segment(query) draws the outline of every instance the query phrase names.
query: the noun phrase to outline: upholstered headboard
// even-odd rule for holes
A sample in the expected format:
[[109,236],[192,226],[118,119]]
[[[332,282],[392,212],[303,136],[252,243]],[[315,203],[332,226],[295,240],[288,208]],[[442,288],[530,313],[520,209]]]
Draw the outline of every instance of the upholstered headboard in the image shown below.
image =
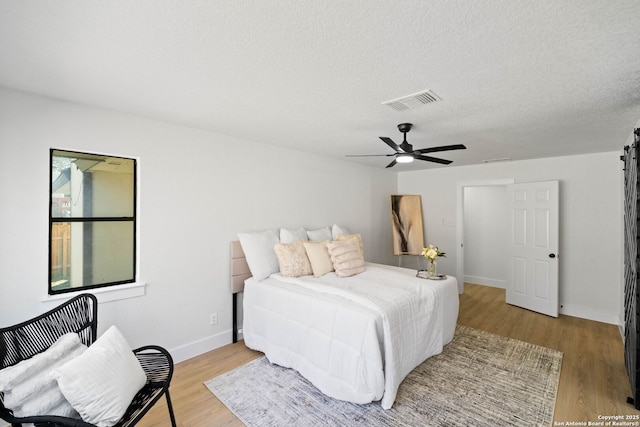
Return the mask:
[[233,294],[244,291],[244,281],[252,276],[248,265],[241,245],[239,241],[231,241],[231,266],[230,270],[231,274],[231,290]]
[[238,315],[237,310],[237,293],[244,291],[244,281],[252,276],[245,257],[242,247],[239,241],[232,241],[230,246],[231,257],[230,268],[233,311],[233,343],[237,342],[238,334],[238,325],[237,319]]

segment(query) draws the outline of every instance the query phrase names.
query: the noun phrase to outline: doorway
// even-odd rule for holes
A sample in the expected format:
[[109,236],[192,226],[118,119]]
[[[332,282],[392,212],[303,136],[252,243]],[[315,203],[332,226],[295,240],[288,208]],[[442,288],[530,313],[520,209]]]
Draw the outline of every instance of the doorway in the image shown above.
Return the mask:
[[[554,317],[558,317],[558,262],[557,258],[559,230],[559,181],[531,182],[516,184],[511,180],[499,181],[458,184],[457,268],[459,292],[464,293],[464,283],[469,276],[465,272],[468,267],[474,264],[464,262],[466,258],[477,257],[479,253],[489,253],[489,258],[485,257],[479,264],[491,260],[491,253],[495,252],[499,260],[507,261],[507,274],[499,273],[505,278],[506,302],[521,307]],[[494,225],[494,229],[470,233],[465,227],[472,227],[475,221],[465,221],[465,208],[471,209],[471,205],[482,212],[482,202],[500,204],[505,206],[489,206],[488,215],[495,215],[508,210],[508,220],[503,219]],[[499,191],[478,191],[476,198],[480,199],[480,204],[466,195],[471,195],[476,188],[490,186],[503,186],[508,200],[504,202],[494,202],[501,199],[488,195]],[[468,244],[465,240],[472,236],[480,236],[479,248]],[[482,217],[475,220],[479,227],[484,227]],[[478,284],[491,286],[494,284],[485,282]],[[491,200],[482,200],[483,197]]]
[[[500,231],[493,228],[500,226],[495,221],[491,221],[493,225],[490,230],[480,230],[476,224],[482,220],[479,214],[468,226],[470,230],[465,230],[465,190],[467,190],[468,201],[473,206],[483,206],[482,196],[490,196],[489,202],[501,201],[500,192],[506,194],[507,185],[513,184],[515,179],[504,179],[502,180],[490,180],[462,183],[458,183],[457,190],[457,204],[456,237],[457,259],[456,272],[458,279],[459,293],[463,293],[465,277],[470,276],[465,270],[465,251],[473,249],[475,254],[479,250],[473,246],[483,245],[483,240],[487,238],[486,256],[489,260],[491,251],[501,251],[506,253],[506,236],[495,236],[492,240],[491,235]],[[473,282],[483,282],[477,284],[505,288],[506,284],[499,279],[484,276],[489,276],[499,271],[505,264],[493,261],[499,258],[504,261],[505,257],[499,256],[493,257],[488,265],[483,265],[483,259],[473,259],[469,256],[466,265],[471,268],[478,267],[476,271],[470,270],[469,273],[473,274],[475,279]],[[488,214],[492,211],[493,207],[485,205],[482,210],[484,214]],[[469,240],[469,249],[465,243],[465,236],[473,237],[475,241]],[[506,198],[501,199],[505,201],[501,208],[505,214],[507,210]],[[471,201],[471,194],[477,200]],[[503,228],[506,234],[506,223]],[[501,277],[506,277],[506,273]]]

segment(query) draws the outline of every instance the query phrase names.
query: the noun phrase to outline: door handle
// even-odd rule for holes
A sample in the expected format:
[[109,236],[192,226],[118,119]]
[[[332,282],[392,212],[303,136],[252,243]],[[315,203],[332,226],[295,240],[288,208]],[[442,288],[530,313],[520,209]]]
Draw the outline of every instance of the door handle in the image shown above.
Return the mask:
[[549,258],[555,258],[556,256],[556,254],[552,253],[550,255],[549,253]]

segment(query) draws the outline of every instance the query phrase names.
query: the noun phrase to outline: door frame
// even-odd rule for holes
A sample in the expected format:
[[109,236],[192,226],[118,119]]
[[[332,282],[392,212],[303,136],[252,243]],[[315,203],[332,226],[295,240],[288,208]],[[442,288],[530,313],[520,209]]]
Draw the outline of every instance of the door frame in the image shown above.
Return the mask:
[[464,210],[464,187],[505,186],[516,183],[514,178],[503,179],[483,180],[467,182],[461,182],[457,183],[456,207],[456,275],[458,279],[458,290],[461,295],[464,291]]

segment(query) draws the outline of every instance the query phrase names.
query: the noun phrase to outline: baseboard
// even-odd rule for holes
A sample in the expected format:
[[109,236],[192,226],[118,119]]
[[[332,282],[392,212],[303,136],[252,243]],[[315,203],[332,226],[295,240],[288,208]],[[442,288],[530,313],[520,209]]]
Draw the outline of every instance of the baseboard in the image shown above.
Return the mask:
[[[232,330],[230,329],[202,339],[201,339],[170,350],[169,351],[175,363],[181,362],[221,347],[232,343]],[[238,340],[243,339],[242,330],[240,327],[238,335]]]
[[232,332],[230,328],[229,330],[192,342],[170,350],[169,351],[175,363],[183,361],[216,349],[232,342]]
[[613,313],[586,307],[563,304],[559,311],[562,314],[575,317],[611,324],[619,326],[619,316],[617,313]]
[[497,288],[506,289],[506,281],[504,280],[494,279],[476,276],[464,275],[464,283],[469,283],[493,287]]
[[[227,330],[194,342],[169,350],[174,360],[174,364],[216,349],[232,342],[232,330]],[[618,314],[585,307],[564,304],[559,310],[560,314],[616,325],[621,328]],[[501,281],[493,280],[489,279],[489,282],[481,283],[473,276],[465,276],[465,282],[500,288],[504,288],[504,285],[498,286]],[[242,339],[242,335],[240,332],[238,339]],[[622,328],[621,333],[623,334]]]
[[[563,304],[559,311],[560,314],[611,324],[619,326],[621,329],[621,333],[624,334],[620,317],[618,314],[591,308],[573,305]],[[506,289],[506,282],[500,280],[490,279],[474,276],[469,276],[465,275],[465,283],[469,283],[498,288]]]

